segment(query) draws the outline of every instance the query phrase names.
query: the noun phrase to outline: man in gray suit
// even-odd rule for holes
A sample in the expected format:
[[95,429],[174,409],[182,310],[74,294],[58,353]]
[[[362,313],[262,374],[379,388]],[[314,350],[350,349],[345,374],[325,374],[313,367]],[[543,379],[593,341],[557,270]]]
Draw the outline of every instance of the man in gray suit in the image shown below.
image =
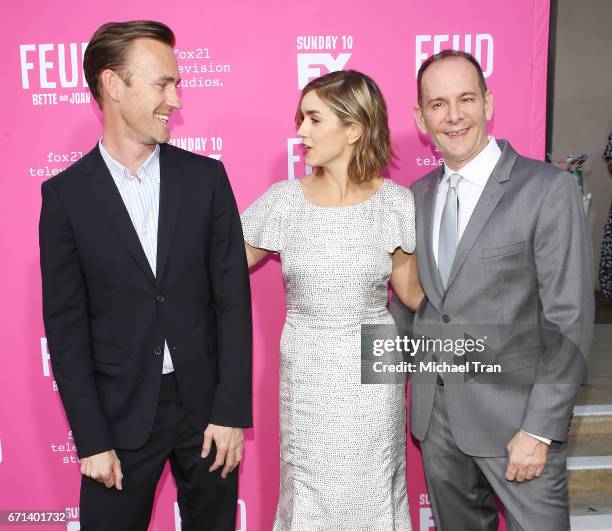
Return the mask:
[[[591,343],[593,317],[592,251],[581,200],[574,178],[552,165],[519,156],[508,142],[487,136],[487,124],[493,113],[493,101],[477,61],[469,54],[447,50],[426,60],[418,73],[419,104],[414,110],[419,129],[428,135],[443,156],[445,165],[412,184],[416,207],[418,273],[426,296],[413,316],[394,297],[391,309],[401,330],[411,329],[414,336],[449,340],[480,340],[487,345],[482,351],[421,353],[424,361],[435,361],[436,373],[424,362],[413,376],[410,413],[411,432],[420,442],[432,508],[438,531],[497,530],[498,520],[494,492],[505,506],[508,530],[558,531],[569,528],[566,470],[566,435],[579,384],[585,373],[584,357]],[[485,366],[502,373],[478,373]]]

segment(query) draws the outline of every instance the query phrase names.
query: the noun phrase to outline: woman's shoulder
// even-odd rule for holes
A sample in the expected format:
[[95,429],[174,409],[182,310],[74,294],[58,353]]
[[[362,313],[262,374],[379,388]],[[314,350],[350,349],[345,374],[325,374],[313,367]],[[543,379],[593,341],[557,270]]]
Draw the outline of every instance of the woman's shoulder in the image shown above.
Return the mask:
[[287,223],[287,219],[291,212],[291,206],[294,202],[292,198],[297,182],[286,180],[282,180],[269,185],[265,192],[258,197],[241,215],[242,227],[245,240],[250,246],[275,252],[279,252],[284,246],[284,235]]
[[282,180],[273,183],[264,191],[259,198],[261,200],[267,203],[274,203],[282,206],[291,195],[295,193],[296,187],[299,186],[299,182],[294,180]]
[[270,185],[267,191],[271,192],[278,195],[283,194],[290,193],[291,191],[296,189],[296,185],[300,185],[298,180],[291,180],[285,179],[280,181],[275,182]]
[[409,188],[399,184],[388,178],[385,179],[384,192],[385,201],[391,205],[396,205],[407,202],[412,204],[414,200],[413,192]]
[[399,246],[408,254],[414,252],[415,244],[415,216],[414,199],[412,191],[408,188],[397,183],[389,179],[385,179],[385,185],[382,215],[384,220],[383,239],[383,245],[388,252],[393,253]]

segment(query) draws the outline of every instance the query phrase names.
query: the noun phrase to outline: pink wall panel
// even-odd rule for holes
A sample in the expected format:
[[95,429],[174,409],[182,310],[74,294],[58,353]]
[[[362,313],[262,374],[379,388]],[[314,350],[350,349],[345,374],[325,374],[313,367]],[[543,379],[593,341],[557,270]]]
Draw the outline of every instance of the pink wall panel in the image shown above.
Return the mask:
[[[453,47],[470,51],[479,57],[496,102],[491,134],[509,139],[520,153],[542,158],[544,149],[546,62],[548,31],[548,3],[543,0],[519,0],[509,3],[402,0],[371,2],[312,0],[308,3],[261,1],[206,2],[187,0],[180,3],[109,0],[98,5],[72,0],[12,2],[4,7],[6,26],[3,33],[0,60],[3,70],[2,172],[0,262],[0,332],[2,340],[0,382],[0,509],[68,510],[69,522],[45,529],[78,529],[79,470],[73,443],[49,366],[42,322],[37,236],[41,183],[90,150],[101,135],[101,116],[82,78],[82,52],[93,31],[105,21],[153,17],[170,25],[177,35],[176,55],[182,71],[184,108],[172,115],[172,143],[199,153],[220,158],[226,165],[241,211],[274,181],[305,175],[300,149],[291,143],[295,136],[293,117],[301,86],[308,80],[332,69],[359,69],[377,80],[388,102],[393,139],[398,158],[388,174],[404,186],[430,170],[438,158],[426,138],[418,134],[411,113],[416,100],[415,78],[418,65],[436,50]],[[279,263],[274,258],[251,274],[254,311],[254,428],[247,431],[245,459],[241,468],[240,505],[236,529],[270,530],[278,493],[278,345],[284,317],[284,293]],[[407,470],[411,510],[415,531],[433,530],[418,448],[409,442]],[[162,531],[180,529],[173,478],[166,472],[159,488],[151,530]]]

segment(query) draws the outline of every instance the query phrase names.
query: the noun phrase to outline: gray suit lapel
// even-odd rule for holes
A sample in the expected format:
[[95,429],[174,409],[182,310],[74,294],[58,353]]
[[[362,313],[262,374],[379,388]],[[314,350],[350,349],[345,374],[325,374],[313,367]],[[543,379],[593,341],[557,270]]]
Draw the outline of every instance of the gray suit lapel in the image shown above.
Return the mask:
[[418,271],[422,282],[430,285],[425,287],[428,298],[435,308],[439,307],[444,292],[437,266],[435,260],[432,247],[434,208],[437,190],[437,186],[444,171],[442,166],[440,171],[431,178],[427,184],[421,202],[423,226],[423,233],[422,235],[424,252],[420,258],[423,268]]
[[447,289],[449,289],[481,232],[496,206],[502,198],[505,190],[501,183],[510,180],[510,173],[518,156],[508,142],[498,141],[499,146],[502,150],[501,156],[485,186],[478,202],[459,243],[449,278]]

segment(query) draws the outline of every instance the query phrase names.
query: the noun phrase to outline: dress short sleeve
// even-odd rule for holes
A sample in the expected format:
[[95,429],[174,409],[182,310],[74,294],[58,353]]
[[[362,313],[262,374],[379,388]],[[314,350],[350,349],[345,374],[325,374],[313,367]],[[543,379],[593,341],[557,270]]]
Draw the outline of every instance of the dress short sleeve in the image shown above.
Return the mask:
[[288,187],[289,181],[282,181],[273,184],[241,214],[241,220],[245,242],[254,247],[273,252],[280,252],[283,247],[284,238],[283,229],[288,200]]
[[415,219],[415,206],[413,193],[407,188],[390,181],[388,189],[386,191],[382,216],[382,223],[384,238],[384,247],[387,252],[392,253],[399,247],[405,252],[410,254],[415,251],[416,242]]

